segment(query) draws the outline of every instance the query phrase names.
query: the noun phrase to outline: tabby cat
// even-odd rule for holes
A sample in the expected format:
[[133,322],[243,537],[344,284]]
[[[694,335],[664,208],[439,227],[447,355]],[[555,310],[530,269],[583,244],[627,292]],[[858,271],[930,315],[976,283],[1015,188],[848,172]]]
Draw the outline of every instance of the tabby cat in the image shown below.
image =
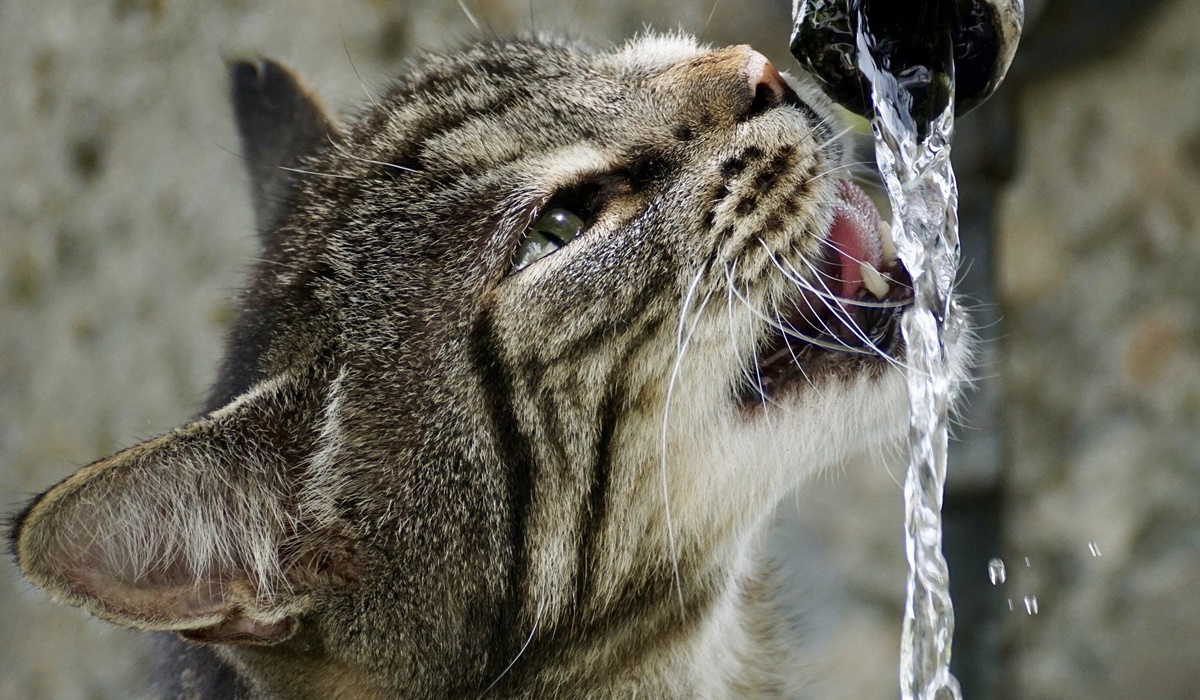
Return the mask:
[[501,40],[424,58],[358,117],[338,125],[289,71],[270,61],[234,63],[231,95],[249,169],[263,250],[242,301],[219,380],[203,415],[172,432],[88,465],[35,499],[16,520],[12,546],[29,580],[58,599],[119,625],[163,632],[160,692],[167,697],[268,698],[663,698],[796,697],[796,663],[759,540],[775,505],[808,475],[897,437],[906,423],[899,316],[911,295],[875,209],[845,173],[839,127],[829,105],[746,46],[712,50],[682,36],[647,36],[599,53],[545,39]]

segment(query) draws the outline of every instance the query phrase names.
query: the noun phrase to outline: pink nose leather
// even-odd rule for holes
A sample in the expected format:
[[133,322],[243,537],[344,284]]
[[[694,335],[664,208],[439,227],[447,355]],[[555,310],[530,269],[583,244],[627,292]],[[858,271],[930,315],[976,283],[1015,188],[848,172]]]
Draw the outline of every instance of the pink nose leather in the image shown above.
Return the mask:
[[760,88],[769,89],[774,98],[771,102],[776,102],[782,99],[786,85],[782,76],[775,66],[763,54],[750,49],[746,66],[746,72],[750,93],[755,96]]

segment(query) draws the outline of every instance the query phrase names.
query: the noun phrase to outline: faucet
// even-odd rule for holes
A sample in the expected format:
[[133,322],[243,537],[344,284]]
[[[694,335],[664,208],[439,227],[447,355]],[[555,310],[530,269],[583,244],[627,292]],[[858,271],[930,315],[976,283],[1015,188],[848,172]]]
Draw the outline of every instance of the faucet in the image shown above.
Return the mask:
[[[850,111],[869,118],[872,112],[870,85],[863,69],[875,66],[895,76],[914,97],[913,114],[933,117],[944,109],[949,100],[949,76],[953,76],[955,113],[961,115],[985,101],[1001,83],[1015,52],[1024,19],[1024,0],[793,0],[793,30],[789,49],[831,98]],[[864,64],[863,48],[871,54]]]

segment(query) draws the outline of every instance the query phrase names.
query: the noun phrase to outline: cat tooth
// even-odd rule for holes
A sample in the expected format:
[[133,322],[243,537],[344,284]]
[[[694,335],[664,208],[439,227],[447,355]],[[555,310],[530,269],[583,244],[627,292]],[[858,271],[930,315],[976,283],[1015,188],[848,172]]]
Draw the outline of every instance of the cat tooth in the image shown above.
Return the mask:
[[897,253],[890,225],[887,221],[881,221],[879,225],[879,230],[883,260],[887,266],[895,262],[897,258]]
[[881,300],[886,297],[890,290],[890,285],[883,275],[872,266],[865,263],[860,263],[860,269],[864,285],[872,295]]

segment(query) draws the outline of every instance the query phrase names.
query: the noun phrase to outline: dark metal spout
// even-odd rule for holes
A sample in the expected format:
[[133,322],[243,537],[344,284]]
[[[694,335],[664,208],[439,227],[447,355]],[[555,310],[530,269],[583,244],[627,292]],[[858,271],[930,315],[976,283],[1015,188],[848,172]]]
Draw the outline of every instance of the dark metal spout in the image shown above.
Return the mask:
[[837,103],[862,116],[871,117],[870,85],[859,67],[859,29],[866,23],[864,36],[876,64],[902,81],[909,80],[914,92],[928,103],[918,106],[918,112],[936,112],[949,96],[938,93],[949,83],[940,76],[953,76],[955,111],[959,116],[985,101],[1001,83],[1015,52],[1024,18],[1023,0],[794,0],[791,52]]

